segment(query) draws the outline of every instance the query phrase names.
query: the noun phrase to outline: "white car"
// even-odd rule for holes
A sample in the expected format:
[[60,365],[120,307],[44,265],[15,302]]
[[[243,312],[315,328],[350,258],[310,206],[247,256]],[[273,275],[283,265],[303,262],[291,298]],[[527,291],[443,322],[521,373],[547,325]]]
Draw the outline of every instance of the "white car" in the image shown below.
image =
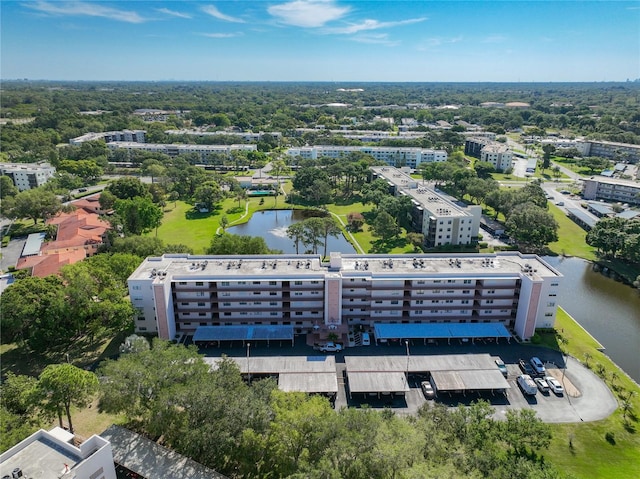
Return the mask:
[[558,380],[553,377],[549,376],[548,376],[544,378],[547,383],[548,384],[550,389],[557,395],[563,395],[564,391],[563,387]]
[[546,380],[542,378],[537,378],[534,380],[540,392],[544,393],[548,393],[550,389],[550,388]]
[[430,382],[428,381],[425,381],[421,382],[421,388],[424,395],[426,399],[431,399],[435,397],[435,392]]

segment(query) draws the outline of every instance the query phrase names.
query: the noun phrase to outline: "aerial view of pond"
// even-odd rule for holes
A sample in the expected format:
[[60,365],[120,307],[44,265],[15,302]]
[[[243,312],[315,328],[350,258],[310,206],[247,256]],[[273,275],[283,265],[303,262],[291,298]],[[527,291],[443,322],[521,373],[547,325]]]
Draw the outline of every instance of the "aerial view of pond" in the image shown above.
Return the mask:
[[640,383],[640,358],[639,354],[640,336],[640,295],[639,291],[594,271],[590,262],[578,258],[544,257],[546,261],[565,276],[559,304],[570,314],[606,348],[606,354],[636,381]]
[[[286,233],[288,226],[308,218],[308,214],[303,210],[268,210],[254,213],[252,217],[247,223],[226,229],[230,233],[240,235],[258,236],[263,237],[269,248],[280,250],[285,253],[295,253],[295,245],[292,240],[288,238]],[[331,252],[351,253],[355,253],[354,247],[345,239],[343,235],[336,237],[328,236],[327,255]],[[305,247],[301,244],[299,253],[305,253]],[[323,249],[321,245],[318,252],[322,255]]]

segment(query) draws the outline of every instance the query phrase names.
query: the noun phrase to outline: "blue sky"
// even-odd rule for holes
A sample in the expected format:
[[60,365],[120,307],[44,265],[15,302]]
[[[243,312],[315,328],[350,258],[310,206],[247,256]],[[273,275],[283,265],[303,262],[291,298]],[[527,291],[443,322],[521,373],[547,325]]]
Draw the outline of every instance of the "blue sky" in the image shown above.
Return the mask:
[[355,0],[185,1],[180,2],[118,1],[1,0],[0,76],[4,79],[105,80],[316,81],[622,81],[640,78],[640,1],[372,1]]

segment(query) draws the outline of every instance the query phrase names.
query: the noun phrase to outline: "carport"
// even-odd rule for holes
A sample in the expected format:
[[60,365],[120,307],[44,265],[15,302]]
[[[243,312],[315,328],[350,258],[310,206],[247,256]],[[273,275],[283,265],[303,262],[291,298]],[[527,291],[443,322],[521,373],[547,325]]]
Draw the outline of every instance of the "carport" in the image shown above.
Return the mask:
[[289,340],[294,346],[294,332],[292,326],[267,325],[238,325],[236,326],[201,326],[197,328],[194,334],[193,339],[194,344],[199,345],[206,343],[217,343],[219,346],[222,341],[242,341],[243,347],[247,341],[266,341],[268,347],[270,341],[279,340]]
[[504,394],[510,387],[500,371],[496,369],[490,369],[486,370],[465,370],[443,371],[431,371],[431,381],[436,393],[441,393],[446,392],[450,394],[455,393],[460,393],[466,395],[467,392],[496,391]]
[[374,326],[376,345],[379,340],[400,339],[423,339],[426,346],[427,339],[446,339],[450,345],[450,339],[469,340],[473,343],[475,339],[495,339],[496,343],[500,338],[506,338],[509,343],[511,335],[502,323],[493,322],[491,323],[440,323],[418,324],[392,324],[388,323],[376,324]]
[[[254,378],[277,377],[279,389],[285,391],[293,391],[311,393],[325,394],[331,397],[336,395],[338,390],[335,356],[287,356],[243,357],[230,357],[239,367],[241,374]],[[213,369],[217,368],[222,358],[215,358],[207,357],[203,359]]]
[[375,395],[379,398],[382,395],[400,394],[404,395],[410,389],[404,372],[348,372],[348,381],[349,395],[351,398],[353,393],[360,393],[368,395]]

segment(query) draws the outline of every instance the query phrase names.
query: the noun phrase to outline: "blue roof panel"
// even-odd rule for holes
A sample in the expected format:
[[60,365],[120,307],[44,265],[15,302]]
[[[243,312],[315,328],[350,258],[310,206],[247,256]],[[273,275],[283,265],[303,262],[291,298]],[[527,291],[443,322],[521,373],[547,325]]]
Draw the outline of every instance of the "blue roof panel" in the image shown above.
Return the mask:
[[502,323],[431,323],[429,324],[377,324],[374,326],[376,339],[399,339],[432,338],[436,339],[445,338],[509,338],[511,335]]
[[245,340],[293,340],[294,335],[292,326],[262,325],[247,325],[243,326],[201,326],[197,328],[192,341],[222,341]]

